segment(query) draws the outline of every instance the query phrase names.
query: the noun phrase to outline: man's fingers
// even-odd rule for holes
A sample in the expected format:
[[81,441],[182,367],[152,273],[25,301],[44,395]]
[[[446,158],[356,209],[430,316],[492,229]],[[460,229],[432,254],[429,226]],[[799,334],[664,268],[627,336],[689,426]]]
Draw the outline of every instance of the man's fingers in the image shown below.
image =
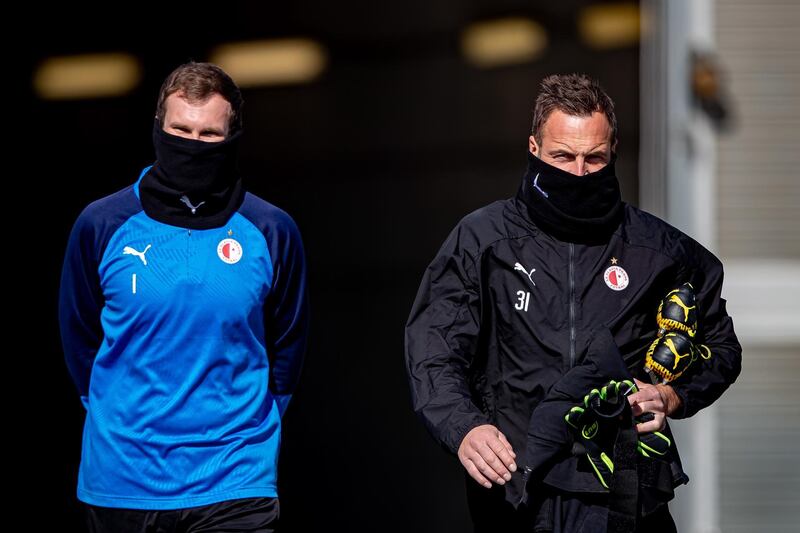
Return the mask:
[[637,392],[628,396],[628,400],[631,405],[661,398],[661,396],[658,390],[654,388],[649,389],[644,389]]
[[515,452],[513,451],[513,447],[502,432],[498,431],[498,438],[503,444],[507,449],[511,456],[515,458],[516,456]]
[[467,459],[461,462],[469,474],[473,479],[486,488],[491,488],[492,484],[487,478],[483,476],[474,463],[471,460]]
[[489,450],[491,453],[486,455],[493,456],[493,460],[490,456],[491,465],[484,457],[483,454],[477,454],[471,457],[470,458],[481,473],[490,480],[500,485],[504,485],[506,481],[503,474],[497,470],[504,470],[507,474],[508,472],[494,453]]
[[640,390],[640,392],[634,393],[626,397],[630,405],[633,406],[639,401],[643,400],[642,394]]
[[[489,446],[507,469],[512,472],[516,470],[516,466],[513,458],[504,444],[499,439],[493,444],[489,443]],[[510,473],[506,477],[504,474],[505,479],[510,481]]]
[[653,399],[656,397],[660,397],[661,393],[656,386],[651,384],[640,381],[637,379],[634,380],[639,390],[636,392],[628,396],[629,402],[639,402]]
[[653,420],[647,422],[641,423],[636,426],[638,433],[647,433],[651,432],[660,431],[664,429],[665,425],[665,417],[664,413],[656,412],[654,416]]
[[660,398],[656,400],[651,400],[642,402],[632,406],[632,411],[634,415],[639,415],[646,412],[657,413],[665,413],[665,406],[663,402]]
[[496,427],[486,424],[472,429],[464,437],[458,451],[458,456],[463,466],[469,471],[470,465],[481,475],[479,479],[471,470],[470,475],[485,487],[484,481],[493,482],[502,485],[511,479],[511,472],[516,471],[517,466],[514,460],[515,454],[510,444],[506,438]]
[[[500,450],[505,451],[504,446],[498,441],[494,441],[494,449],[487,443],[479,447],[477,450],[481,457],[485,462],[496,474],[498,476],[505,481],[510,480],[511,475],[502,459],[495,450],[495,448]],[[490,473],[486,473],[486,475],[491,475]]]
[[501,457],[510,471],[517,472],[517,463],[516,461],[517,455],[518,454],[514,453],[514,448],[511,447],[511,444],[506,437],[502,432],[498,431],[497,433],[497,437],[503,445],[511,458],[510,462],[505,458],[501,456]]

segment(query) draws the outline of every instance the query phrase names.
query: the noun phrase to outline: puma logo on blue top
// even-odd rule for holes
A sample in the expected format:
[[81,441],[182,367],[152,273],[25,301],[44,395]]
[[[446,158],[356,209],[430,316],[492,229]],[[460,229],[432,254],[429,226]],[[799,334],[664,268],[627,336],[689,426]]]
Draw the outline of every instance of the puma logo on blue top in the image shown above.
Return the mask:
[[146,267],[147,263],[145,256],[146,252],[152,247],[149,243],[142,252],[139,252],[133,248],[129,246],[125,246],[123,250],[123,255],[134,255],[139,257]]

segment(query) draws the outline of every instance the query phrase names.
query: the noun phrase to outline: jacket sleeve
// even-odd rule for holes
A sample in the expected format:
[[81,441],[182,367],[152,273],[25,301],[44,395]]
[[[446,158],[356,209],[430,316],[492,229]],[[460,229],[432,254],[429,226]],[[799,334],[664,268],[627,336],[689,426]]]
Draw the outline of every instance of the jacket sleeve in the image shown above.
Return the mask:
[[456,453],[466,433],[478,425],[491,423],[489,418],[472,401],[467,379],[467,372],[478,347],[481,307],[478,277],[474,260],[462,246],[461,231],[456,227],[425,272],[405,328],[405,356],[413,407],[433,436],[449,451]]
[[299,230],[292,219],[286,214],[269,241],[270,254],[273,262],[273,277],[271,289],[265,300],[264,308],[266,348],[270,363],[270,390],[275,398],[281,415],[285,412],[299,379],[307,343],[309,323],[306,263],[303,245]]
[[100,284],[98,268],[99,262],[96,230],[85,209],[73,225],[68,241],[62,268],[59,291],[59,322],[62,345],[67,368],[76,386],[82,403],[88,410],[88,396],[90,376],[94,360],[103,338],[100,316],[104,301]]
[[693,272],[689,272],[690,280],[695,289],[698,312],[698,332],[695,338],[695,344],[704,344],[711,350],[711,356],[708,360],[697,359],[698,368],[691,372],[685,381],[681,379],[672,387],[682,400],[682,407],[671,415],[672,419],[689,417],[716,401],[737,378],[741,370],[741,347],[734,331],[732,319],[726,312],[726,300],[721,297],[724,273],[722,264],[713,254],[696,243],[697,258]]

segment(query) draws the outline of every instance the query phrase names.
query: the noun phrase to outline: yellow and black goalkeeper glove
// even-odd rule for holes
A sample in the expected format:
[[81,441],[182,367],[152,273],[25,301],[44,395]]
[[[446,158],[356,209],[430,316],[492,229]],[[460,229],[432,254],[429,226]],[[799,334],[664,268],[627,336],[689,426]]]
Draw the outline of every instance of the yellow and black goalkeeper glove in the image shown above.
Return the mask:
[[662,300],[659,305],[656,318],[659,328],[658,337],[662,336],[669,331],[680,331],[686,333],[690,338],[694,338],[698,327],[696,301],[693,286],[687,282],[680,287],[669,292]]
[[668,332],[651,343],[646,353],[644,366],[646,371],[657,376],[664,383],[672,382],[685,373],[698,358],[708,359],[712,356],[710,349],[704,345],[695,345],[687,334],[680,331]]
[[696,300],[693,286],[688,282],[666,294],[659,305],[656,317],[658,328],[658,337],[650,344],[645,357],[645,370],[663,383],[669,383],[683,375],[698,358],[708,359],[712,356],[710,349],[704,345],[695,345],[693,341],[698,328]]

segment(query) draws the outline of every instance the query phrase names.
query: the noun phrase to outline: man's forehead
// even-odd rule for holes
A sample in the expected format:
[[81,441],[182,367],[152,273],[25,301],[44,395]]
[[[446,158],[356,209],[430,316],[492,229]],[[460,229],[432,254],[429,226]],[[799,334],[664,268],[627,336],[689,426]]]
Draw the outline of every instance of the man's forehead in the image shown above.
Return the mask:
[[203,107],[213,100],[215,105],[224,107],[232,112],[232,108],[229,102],[220,94],[216,92],[210,93],[206,98],[199,98],[187,96],[183,91],[177,91],[167,96],[165,100],[165,105],[169,106],[170,102],[178,103],[179,106],[186,107]]
[[611,128],[607,118],[604,113],[598,112],[584,116],[567,114],[559,110],[554,110],[546,119],[542,128],[542,137],[554,143],[572,145],[578,143],[584,147],[588,144],[594,147],[598,147],[611,141]]
[[548,129],[555,130],[560,129],[572,131],[588,131],[610,130],[610,124],[605,114],[599,111],[595,111],[590,115],[585,115],[571,114],[555,108],[547,117],[543,124],[543,129]]

